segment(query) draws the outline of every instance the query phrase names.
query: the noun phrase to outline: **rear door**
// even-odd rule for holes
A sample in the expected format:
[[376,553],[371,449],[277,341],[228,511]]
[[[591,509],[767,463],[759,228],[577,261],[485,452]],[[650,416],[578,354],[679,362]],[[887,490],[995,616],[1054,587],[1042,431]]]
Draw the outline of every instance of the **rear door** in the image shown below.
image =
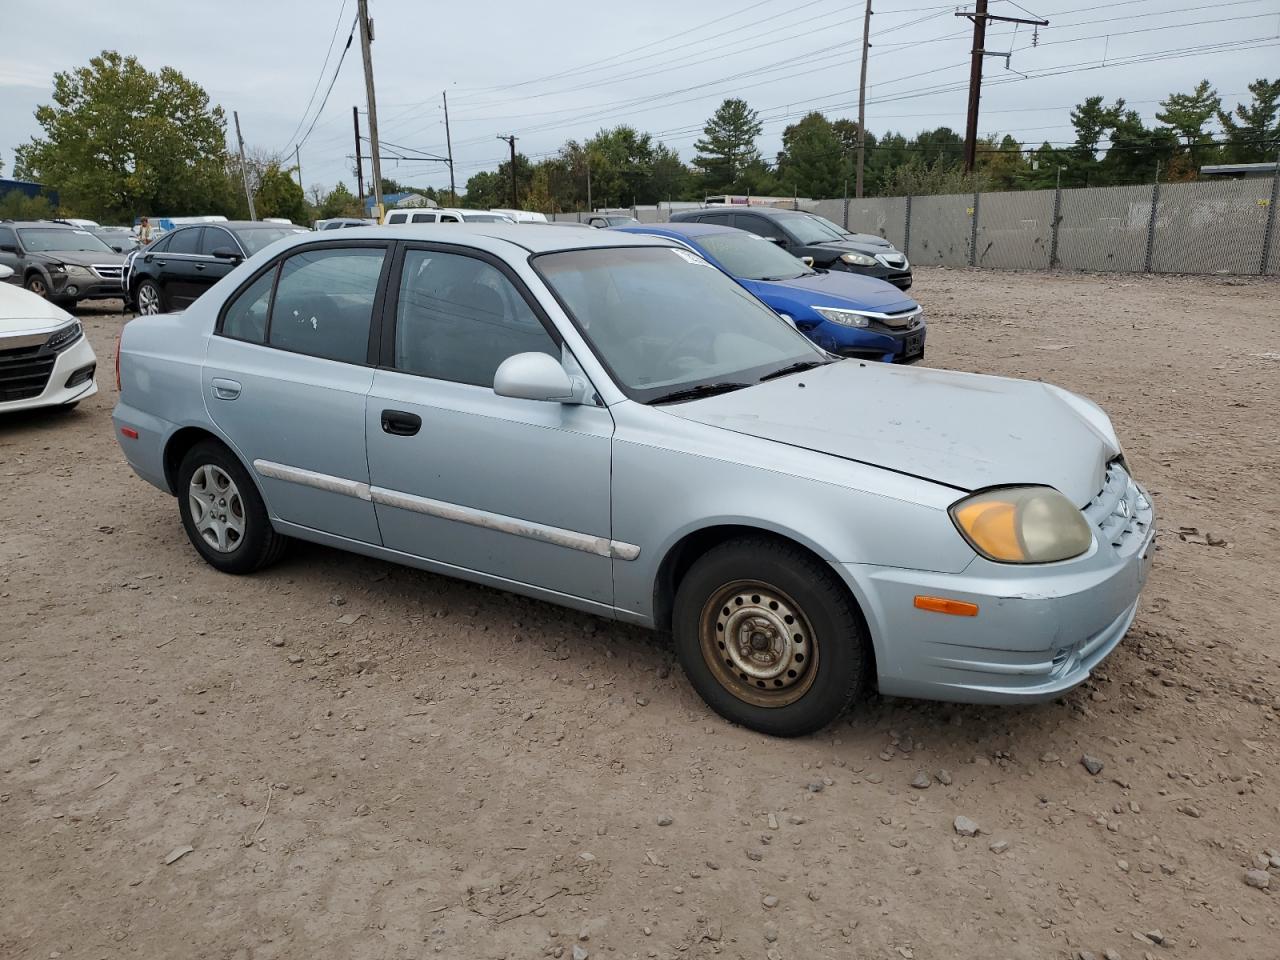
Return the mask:
[[365,448],[365,400],[374,376],[370,358],[377,332],[371,322],[384,288],[388,243],[376,241],[339,242],[336,238],[294,249],[257,274],[225,306],[210,340],[203,371],[204,400],[211,417],[257,476],[272,515],[289,524],[349,540],[373,544],[381,542],[368,488],[369,477]]
[[612,417],[605,406],[563,404],[497,396],[492,389],[494,371],[507,356],[536,351],[562,358],[559,336],[529,290],[495,257],[457,245],[405,244],[389,291],[381,360],[367,404],[368,458],[373,497],[385,546],[463,570],[608,606],[613,604],[610,497]]
[[204,228],[198,226],[182,228],[170,234],[165,254],[155,254],[156,274],[160,285],[164,290],[167,301],[173,309],[181,309],[192,303],[202,289],[198,282],[197,267]]
[[21,258],[16,232],[10,227],[0,226],[0,265],[9,266],[13,271],[13,276],[8,278],[8,282],[20,285],[23,283],[23,272],[24,262]]

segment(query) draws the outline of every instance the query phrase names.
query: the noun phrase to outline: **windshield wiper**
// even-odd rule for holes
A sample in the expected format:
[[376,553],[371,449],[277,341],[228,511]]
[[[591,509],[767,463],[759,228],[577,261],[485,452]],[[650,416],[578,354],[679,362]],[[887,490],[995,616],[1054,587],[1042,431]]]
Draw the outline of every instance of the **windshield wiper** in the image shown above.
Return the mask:
[[802,273],[800,274],[781,276],[769,276],[757,278],[760,282],[777,282],[796,279],[807,274]]
[[737,382],[717,382],[699,385],[671,392],[648,401],[649,405],[701,398],[729,392],[751,386],[747,383]]
[[759,382],[763,382],[790,374],[805,371],[820,366],[825,365],[832,361],[818,360],[807,360],[794,363],[769,373],[759,378]]

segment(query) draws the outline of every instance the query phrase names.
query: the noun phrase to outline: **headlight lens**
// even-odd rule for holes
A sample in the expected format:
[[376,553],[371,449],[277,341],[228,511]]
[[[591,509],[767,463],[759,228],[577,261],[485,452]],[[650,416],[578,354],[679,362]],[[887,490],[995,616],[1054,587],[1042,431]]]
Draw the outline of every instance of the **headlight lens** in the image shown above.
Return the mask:
[[843,262],[847,264],[862,266],[874,266],[877,262],[874,257],[860,253],[846,253],[841,255],[839,259]]
[[69,275],[81,277],[94,277],[93,272],[87,267],[68,264],[64,268]]
[[1020,487],[987,491],[959,501],[949,509],[958,529],[974,549],[985,557],[998,562],[1028,564],[1056,562],[1078,556],[1089,550],[1093,539],[1092,531],[1082,512],[1063,495],[1051,487]]
[[866,327],[870,324],[868,317],[851,310],[813,305],[812,309],[826,320],[851,327]]
[[74,343],[82,336],[82,325],[77,321],[56,331],[45,343],[48,348],[55,351],[60,351]]

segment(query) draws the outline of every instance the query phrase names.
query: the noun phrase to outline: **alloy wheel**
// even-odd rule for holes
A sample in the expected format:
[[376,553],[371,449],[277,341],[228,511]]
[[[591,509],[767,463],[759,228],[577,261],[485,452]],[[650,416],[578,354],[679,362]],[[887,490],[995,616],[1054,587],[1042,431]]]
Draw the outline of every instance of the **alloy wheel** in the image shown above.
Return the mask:
[[151,283],[144,283],[139,287],[137,295],[140,314],[145,315],[154,315],[160,313],[159,291]]

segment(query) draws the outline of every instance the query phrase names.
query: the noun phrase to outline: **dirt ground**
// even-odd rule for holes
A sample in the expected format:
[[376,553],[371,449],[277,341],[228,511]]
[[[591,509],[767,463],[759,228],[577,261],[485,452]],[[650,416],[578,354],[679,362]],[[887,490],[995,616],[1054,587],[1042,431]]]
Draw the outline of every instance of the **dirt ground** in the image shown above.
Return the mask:
[[[0,958],[574,958],[874,958],[916,960],[1100,956],[1264,960],[1280,958],[1280,389],[1280,283],[1212,278],[1064,277],[922,269],[914,293],[930,313],[928,364],[1049,380],[1097,399],[1114,417],[1136,475],[1154,491],[1162,534],[1153,573],[1130,635],[1091,682],[1060,701],[1029,709],[977,708],[874,698],[825,733],[799,741],[774,741],[721,722],[691,693],[664,638],[539,603],[318,547],[296,546],[280,565],[251,578],[224,577],[202,563],[184,538],[175,503],[131,474],[111,434],[111,360],[122,315],[94,306],[81,311],[100,360],[100,394],[73,413],[11,417],[0,423]],[[1266,850],[1274,852],[1269,891],[1244,882]],[[952,828],[958,814],[975,819],[982,833],[967,840]],[[918,771],[937,775],[928,790],[909,786]],[[1084,753],[1104,763],[1095,777],[1080,764]]]

